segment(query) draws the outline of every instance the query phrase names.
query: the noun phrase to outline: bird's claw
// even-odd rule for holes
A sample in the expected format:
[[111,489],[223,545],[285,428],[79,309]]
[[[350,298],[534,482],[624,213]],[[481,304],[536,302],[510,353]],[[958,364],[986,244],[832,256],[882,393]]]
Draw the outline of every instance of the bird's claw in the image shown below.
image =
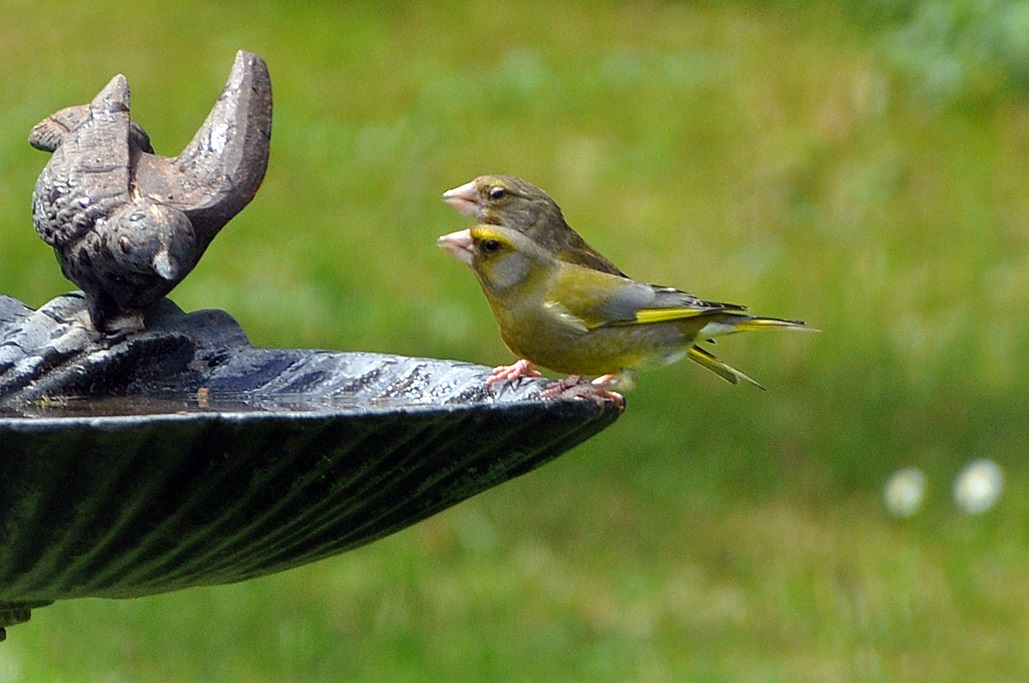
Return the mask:
[[617,384],[613,375],[606,375],[591,381],[577,375],[573,375],[554,383],[547,387],[541,394],[542,398],[555,400],[570,399],[587,399],[592,400],[598,404],[602,404],[606,401],[613,401],[619,408],[624,408],[625,400],[622,395],[612,390]]
[[522,377],[543,377],[542,373],[535,369],[535,365],[526,359],[522,359],[511,365],[507,366],[498,366],[493,368],[491,377],[486,380],[488,386],[497,382],[504,381],[513,381]]

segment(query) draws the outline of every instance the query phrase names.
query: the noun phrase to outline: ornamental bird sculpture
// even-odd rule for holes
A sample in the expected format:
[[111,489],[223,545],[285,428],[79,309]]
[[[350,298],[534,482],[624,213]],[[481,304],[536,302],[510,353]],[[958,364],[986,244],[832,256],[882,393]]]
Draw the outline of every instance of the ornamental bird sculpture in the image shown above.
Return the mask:
[[87,104],[62,109],[35,126],[29,137],[30,145],[53,154],[37,180],[32,203],[35,230],[55,251],[64,275],[83,290],[91,324],[100,333],[113,334],[142,329],[146,313],[193,269],[217,232],[254,197],[267,167],[271,126],[271,90],[267,67],[259,56],[241,50],[237,55],[224,92],[195,136],[178,157],[156,156],[146,131],[130,118],[128,81],[118,74]]

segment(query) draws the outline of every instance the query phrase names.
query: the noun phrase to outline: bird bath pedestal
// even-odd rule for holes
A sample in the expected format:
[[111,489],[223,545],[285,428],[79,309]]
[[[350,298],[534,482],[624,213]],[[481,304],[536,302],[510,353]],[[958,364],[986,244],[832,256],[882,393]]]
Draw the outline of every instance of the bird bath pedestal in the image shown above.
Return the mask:
[[487,388],[488,368],[460,362],[379,354],[253,347],[231,316],[217,310],[185,314],[163,296],[191,270],[219,229],[254,196],[266,170],[271,121],[271,81],[260,57],[240,51],[223,94],[193,141],[173,160],[155,155],[145,131],[129,118],[127,82],[119,75],[90,104],[62,110],[33,129],[32,144],[55,153],[39,178],[33,203],[37,232],[58,251],[64,273],[84,290],[54,299],[35,311],[9,296],[0,298],[0,641],[7,626],[27,620],[33,608],[77,597],[134,597],[194,586],[238,581],[298,566],[378,539],[547,462],[615,421],[623,408],[611,401],[542,399],[543,379]]

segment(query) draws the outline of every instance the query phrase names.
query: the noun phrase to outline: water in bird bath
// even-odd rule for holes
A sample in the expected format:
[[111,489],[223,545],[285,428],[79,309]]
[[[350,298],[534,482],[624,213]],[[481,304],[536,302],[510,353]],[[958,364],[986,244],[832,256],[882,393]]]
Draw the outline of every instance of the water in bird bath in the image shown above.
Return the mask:
[[414,409],[422,405],[407,398],[363,398],[359,401],[352,396],[320,397],[314,398],[300,394],[285,394],[270,396],[257,396],[238,393],[171,392],[154,395],[142,395],[99,397],[64,397],[40,399],[18,407],[0,407],[0,418],[81,418],[160,415],[178,415],[212,413],[226,414],[269,413],[327,413],[366,412],[379,410]]

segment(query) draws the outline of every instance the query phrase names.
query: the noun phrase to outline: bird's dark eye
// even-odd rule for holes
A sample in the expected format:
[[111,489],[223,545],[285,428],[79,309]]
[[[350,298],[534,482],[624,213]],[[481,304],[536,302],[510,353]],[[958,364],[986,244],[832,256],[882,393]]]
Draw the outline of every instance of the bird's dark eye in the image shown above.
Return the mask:
[[493,239],[487,239],[481,243],[481,247],[484,253],[491,253],[495,252],[500,249],[501,245],[500,241]]
[[494,186],[489,189],[488,194],[491,200],[498,200],[503,197],[506,193],[506,189],[501,186]]

